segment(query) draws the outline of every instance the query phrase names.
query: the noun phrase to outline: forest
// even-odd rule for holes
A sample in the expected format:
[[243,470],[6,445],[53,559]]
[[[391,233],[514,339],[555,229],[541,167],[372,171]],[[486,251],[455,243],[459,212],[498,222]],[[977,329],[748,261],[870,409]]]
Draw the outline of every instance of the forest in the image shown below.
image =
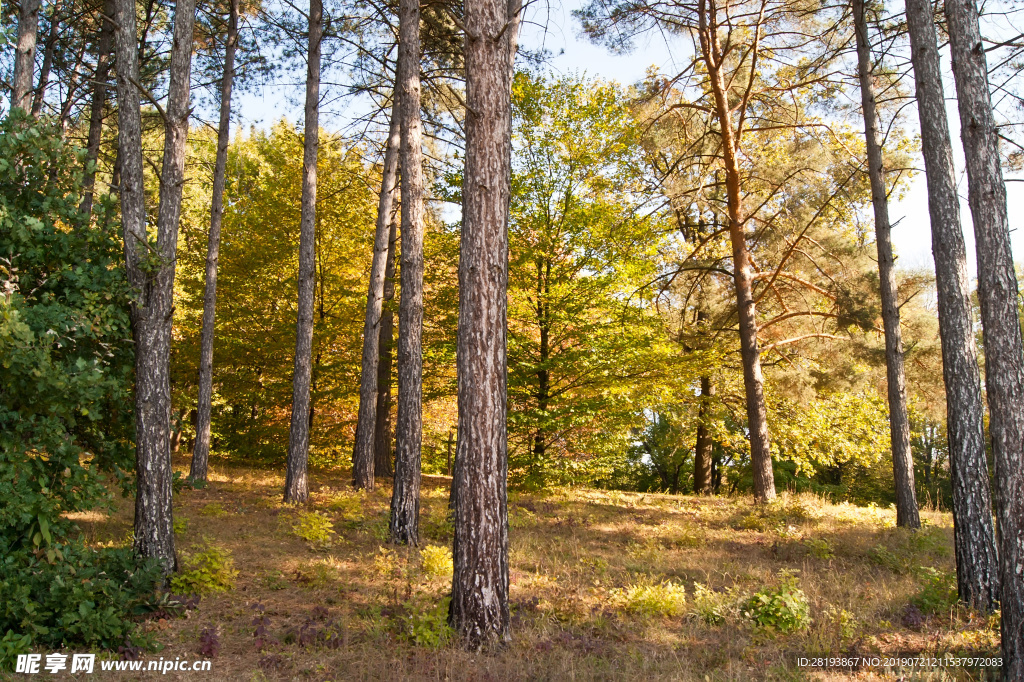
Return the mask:
[[[1024,306],[1014,254],[1014,184],[1024,180],[1024,25],[1017,2],[838,0],[577,0],[561,5],[505,0],[308,0],[15,0],[0,7],[0,674],[142,679],[337,680],[341,679],[1024,680]],[[913,225],[928,226],[931,256],[927,265],[899,258]],[[651,67],[629,83],[604,74],[615,59]],[[558,66],[582,44],[604,56],[583,69]],[[555,29],[577,36],[556,53]]]

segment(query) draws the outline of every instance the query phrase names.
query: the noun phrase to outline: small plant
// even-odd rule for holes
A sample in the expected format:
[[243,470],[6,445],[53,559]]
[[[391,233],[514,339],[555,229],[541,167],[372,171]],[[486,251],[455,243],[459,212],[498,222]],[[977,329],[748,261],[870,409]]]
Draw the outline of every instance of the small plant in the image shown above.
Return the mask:
[[205,628],[200,634],[198,652],[200,655],[211,659],[216,657],[220,649],[221,644],[219,638],[219,634],[216,628]]
[[176,534],[182,534],[186,532],[188,528],[188,519],[179,517],[173,520],[173,532]]
[[805,538],[802,543],[807,549],[810,555],[818,559],[826,560],[834,558],[834,550],[830,542],[824,538]]
[[796,577],[792,572],[784,570],[779,573],[780,583],[778,587],[760,590],[750,597],[743,605],[742,614],[759,627],[784,632],[790,632],[804,629],[810,624],[809,605],[805,594],[799,587]]
[[424,572],[434,577],[443,578],[451,578],[453,571],[453,559],[452,552],[446,547],[433,545],[429,545],[422,550],[421,555],[422,563]]
[[182,564],[187,568],[171,578],[172,589],[177,593],[203,595],[230,590],[234,587],[234,581],[238,574],[234,567],[233,559],[229,550],[213,545],[209,545],[195,554],[185,554]]
[[901,575],[909,573],[911,568],[911,564],[910,557],[904,552],[893,552],[883,545],[877,545],[869,552],[869,560],[873,563],[887,569],[896,574]]
[[270,590],[276,591],[288,588],[288,583],[281,571],[276,569],[267,572],[262,579],[263,586]]
[[661,616],[673,617],[680,615],[684,612],[686,601],[685,590],[682,585],[668,581],[658,584],[654,583],[649,580],[643,580],[622,590],[613,591],[613,596],[628,612],[648,617]]
[[200,510],[199,515],[207,517],[219,517],[227,515],[229,512],[224,509],[221,504],[217,502],[213,502],[206,505]]
[[921,567],[919,574],[925,584],[912,600],[913,604],[919,608],[923,614],[929,614],[948,613],[956,604],[958,600],[958,592],[955,574],[928,567]]
[[343,491],[338,493],[333,497],[328,505],[329,509],[339,513],[342,521],[347,527],[356,527],[364,521],[364,514],[361,500],[358,494]]
[[707,625],[717,626],[723,624],[727,619],[738,615],[740,604],[743,598],[739,586],[734,586],[725,591],[716,591],[700,583],[695,583],[692,609],[692,613]]
[[300,513],[293,527],[294,534],[306,541],[315,549],[326,549],[332,546],[335,533],[332,522],[326,514],[316,511]]
[[296,580],[314,589],[325,589],[335,584],[338,580],[337,561],[330,556],[322,560],[317,559],[303,564],[300,569],[296,571]]
[[409,641],[415,645],[431,649],[439,649],[450,641],[453,633],[447,622],[450,598],[446,598],[432,608],[427,608],[408,602],[403,605],[409,614],[405,619],[405,634]]

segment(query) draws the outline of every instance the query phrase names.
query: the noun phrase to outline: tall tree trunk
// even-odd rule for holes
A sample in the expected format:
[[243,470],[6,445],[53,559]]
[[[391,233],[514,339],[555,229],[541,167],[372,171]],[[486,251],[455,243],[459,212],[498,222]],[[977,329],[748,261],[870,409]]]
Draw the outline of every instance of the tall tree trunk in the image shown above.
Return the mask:
[[103,8],[97,45],[97,65],[93,75],[90,119],[87,144],[85,172],[83,182],[83,201],[80,209],[88,215],[92,210],[96,170],[102,136],[102,129],[106,105],[108,81],[114,35],[114,26],[111,20],[115,11],[114,0],[105,0]]
[[733,271],[736,294],[750,447],[755,501],[766,502],[776,497],[761,366],[750,254],[745,235],[739,162],[739,131],[735,130],[732,118],[734,103],[729,99],[723,76],[723,52],[719,44],[717,12],[715,5],[707,0],[700,0],[700,42],[703,62],[707,68],[712,87],[717,117],[720,123],[729,220],[729,232],[733,255]]
[[945,7],[968,178],[968,196],[974,227],[978,268],[978,295],[981,312],[986,369],[986,385],[994,459],[998,523],[1000,543],[1003,674],[1006,680],[1024,680],[1024,352],[1018,307],[1018,288],[1011,249],[1005,189],[1000,162],[998,133],[993,115],[985,51],[979,28],[978,10],[974,0],[948,0]]
[[401,127],[401,291],[399,307],[398,372],[398,400],[395,435],[396,448],[394,484],[391,503],[390,534],[392,542],[418,545],[418,528],[422,425],[422,347],[423,289],[423,193],[420,74],[420,15],[419,0],[400,0],[399,7],[398,109]]
[[207,476],[211,427],[213,350],[215,330],[216,293],[227,158],[230,133],[231,100],[234,75],[234,63],[238,37],[238,25],[240,0],[230,0],[229,18],[227,31],[220,98],[220,115],[211,204],[211,215],[205,273],[205,286],[199,369],[199,391],[197,409],[196,434],[189,476],[192,481],[207,481]]
[[998,561],[993,530],[980,379],[974,336],[965,244],[961,224],[955,176],[932,6],[928,0],[905,0],[910,38],[929,205],[947,410],[947,435],[949,443],[958,592],[961,600],[982,610],[991,610],[999,597]]
[[12,110],[19,107],[28,113],[31,103],[31,93],[33,81],[38,27],[38,22],[41,0],[21,0],[18,27],[18,32],[12,79],[11,106]]
[[388,254],[386,263],[383,296],[384,308],[381,317],[379,344],[380,354],[377,387],[377,400],[374,435],[374,466],[375,476],[393,477],[391,415],[392,395],[391,391],[394,339],[394,314],[388,305],[393,300],[395,293],[394,279],[397,244],[397,224],[396,219],[393,214],[390,221]]
[[696,433],[694,468],[694,493],[699,495],[712,493],[712,456],[713,442],[709,428],[711,419],[711,410],[710,399],[715,395],[715,389],[709,376],[702,376],[700,380],[701,384],[701,391],[698,412],[698,421]]
[[44,52],[37,86],[33,98],[31,114],[34,118],[40,115],[45,98],[45,94],[48,88],[50,72],[52,67],[54,52],[58,36],[57,25],[60,21],[60,4],[59,0],[51,8],[51,14],[47,23],[47,36],[44,42]]
[[511,161],[511,85],[521,3],[517,0],[471,0],[465,4],[467,101],[465,170],[463,188],[463,221],[460,244],[457,370],[459,423],[455,465],[454,566],[450,623],[470,646],[509,639],[507,467],[507,323],[508,237]]
[[546,454],[547,441],[544,422],[550,397],[550,374],[548,366],[550,351],[550,314],[549,294],[550,260],[539,257],[536,261],[537,274],[536,297],[536,313],[539,335],[539,352],[537,376],[538,386],[536,395],[539,424],[535,434],[533,451],[535,466],[539,467]]
[[323,17],[322,0],[310,0],[308,20],[308,44],[304,136],[304,150],[301,204],[296,341],[293,386],[293,398],[284,501],[290,503],[301,503],[308,499],[307,467],[308,463],[310,397],[315,281],[315,237],[320,85],[321,46]]
[[910,447],[910,431],[906,400],[906,385],[897,288],[887,198],[886,176],[882,152],[883,141],[878,119],[869,34],[864,0],[852,0],[852,11],[855,27],[860,85],[869,175],[874,216],[886,358],[889,415],[898,527],[920,528],[919,512],[915,492],[913,462]]
[[370,489],[374,488],[375,465],[374,448],[380,351],[380,331],[384,294],[386,268],[390,249],[389,235],[398,169],[400,130],[397,99],[398,91],[396,86],[388,139],[386,143],[376,223],[374,250],[371,266],[364,326],[360,391],[360,397],[353,455],[353,482],[356,487]]
[[172,513],[172,473],[170,455],[170,415],[171,405],[169,367],[172,324],[174,271],[184,172],[185,145],[188,128],[190,75],[195,7],[192,0],[180,0],[175,8],[155,250],[146,235],[139,94],[136,85],[138,77],[135,7],[133,0],[117,0],[117,39],[119,123],[119,152],[122,160],[121,197],[127,275],[138,294],[131,308],[135,349],[136,478],[137,482],[134,548],[138,556],[159,558],[168,573],[176,567]]

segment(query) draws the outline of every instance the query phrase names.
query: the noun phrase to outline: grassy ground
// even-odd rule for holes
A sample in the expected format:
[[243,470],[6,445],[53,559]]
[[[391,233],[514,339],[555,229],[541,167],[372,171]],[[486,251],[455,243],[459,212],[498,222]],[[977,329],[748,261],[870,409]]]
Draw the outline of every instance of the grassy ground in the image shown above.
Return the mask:
[[[165,648],[148,657],[195,659],[203,647],[216,649],[212,673],[167,673],[165,679],[244,680],[571,680],[638,679],[711,680],[896,679],[880,669],[847,672],[800,669],[798,657],[835,656],[844,652],[998,654],[998,625],[951,605],[949,589],[953,566],[951,517],[946,513],[923,512],[924,529],[914,534],[893,527],[894,510],[828,504],[811,496],[787,497],[758,511],[747,498],[704,498],[577,489],[510,497],[512,640],[506,647],[483,653],[466,652],[447,639],[445,598],[450,588],[450,526],[447,520],[448,480],[425,476],[421,512],[422,552],[386,545],[389,486],[365,494],[351,490],[346,472],[315,475],[311,503],[301,510],[280,504],[283,478],[273,472],[215,465],[209,487],[175,494],[176,537],[185,568],[195,567],[204,549],[227,550],[238,573],[232,589],[207,595],[186,617],[148,620],[145,625]],[[122,500],[112,516],[84,515],[77,519],[86,538],[93,543],[123,543],[131,528],[132,500]],[[752,594],[766,594],[762,618],[799,626],[802,600],[811,621],[791,632],[757,626],[744,612]],[[905,679],[979,679],[962,672]],[[120,680],[133,678],[124,672],[107,674]]]

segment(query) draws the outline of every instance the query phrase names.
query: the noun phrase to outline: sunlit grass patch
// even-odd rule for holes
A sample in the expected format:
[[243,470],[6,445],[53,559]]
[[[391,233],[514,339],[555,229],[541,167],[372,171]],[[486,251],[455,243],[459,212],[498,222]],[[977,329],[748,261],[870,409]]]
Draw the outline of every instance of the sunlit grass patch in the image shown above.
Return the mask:
[[611,598],[629,613],[649,617],[675,617],[683,614],[686,606],[686,594],[683,585],[668,581],[656,583],[648,579],[642,579],[636,583],[612,592]]

